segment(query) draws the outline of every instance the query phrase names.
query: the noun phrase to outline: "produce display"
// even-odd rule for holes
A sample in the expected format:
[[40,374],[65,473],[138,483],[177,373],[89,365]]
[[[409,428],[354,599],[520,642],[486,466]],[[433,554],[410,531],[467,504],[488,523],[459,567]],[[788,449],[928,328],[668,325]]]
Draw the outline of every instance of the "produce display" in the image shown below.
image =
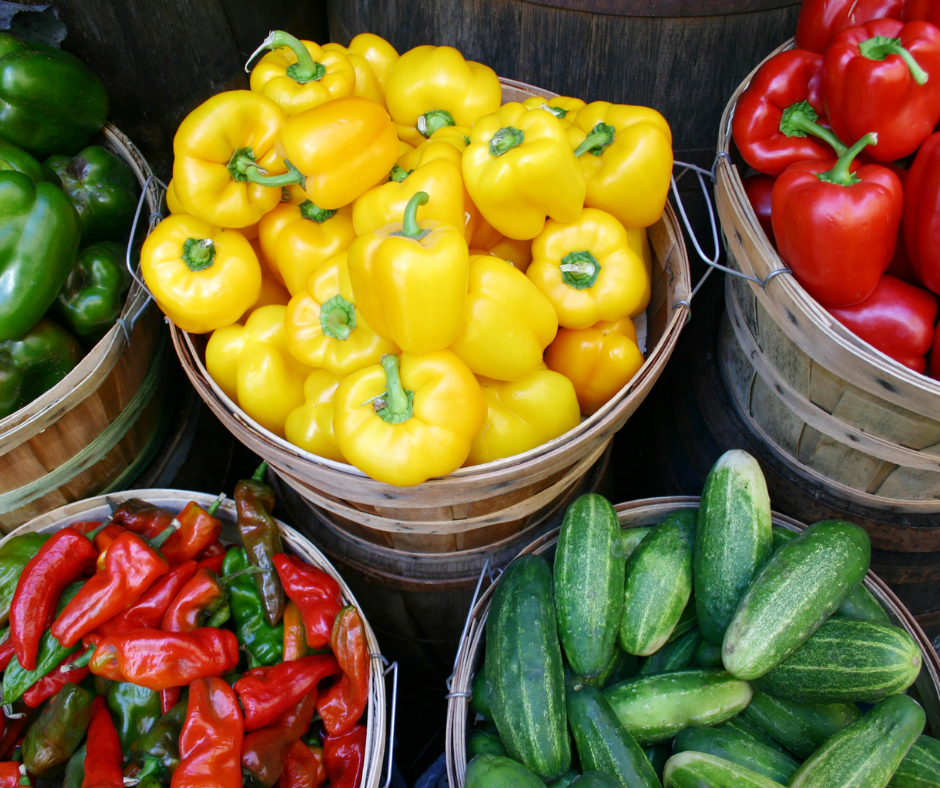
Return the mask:
[[173,177],[166,196],[171,215],[150,234],[141,251],[141,271],[158,304],[182,331],[211,334],[204,352],[207,372],[226,395],[263,428],[322,458],[349,463],[381,482],[403,486],[521,453],[561,436],[617,395],[645,363],[634,322],[650,301],[652,260],[646,230],[663,215],[672,166],[672,135],[666,120],[652,109],[562,97],[504,104],[497,74],[451,47],[420,46],[401,55],[375,34],[358,34],[348,48],[299,40],[283,31],[273,31],[256,54],[269,49],[251,70],[250,90],[219,93],[192,111],[181,123],[174,139]]
[[862,583],[872,553],[866,532],[844,521],[822,521],[799,532],[772,525],[770,497],[757,461],[744,451],[732,450],[721,457],[709,474],[699,508],[678,510],[656,526],[621,530],[614,507],[601,495],[583,495],[569,507],[561,527],[553,562],[538,554],[521,555],[506,568],[494,590],[486,618],[485,645],[473,683],[470,707],[475,723],[467,738],[466,788],[579,785],[594,788],[809,788],[903,788],[940,786],[940,742],[924,734],[926,714],[914,697],[904,694],[920,674],[923,658],[918,644],[905,630],[891,624],[887,613]]
[[744,187],[766,235],[806,292],[861,339],[912,370],[940,379],[940,347],[935,340],[940,290],[940,182],[938,165],[940,106],[940,17],[935,3],[916,0],[805,0],[801,6],[794,47],[765,60],[737,101],[732,123],[733,138],[742,158],[755,173],[744,178]]
[[222,544],[222,522],[214,516],[223,496],[207,510],[190,501],[179,514],[136,498],[115,505],[106,522],[78,521],[51,534],[25,533],[9,538],[0,549],[0,621],[7,626],[0,641],[3,714],[0,742],[0,785],[36,784],[30,780],[62,777],[65,788],[168,785],[174,788],[256,786],[357,788],[362,775],[367,731],[363,718],[369,699],[370,659],[363,620],[355,606],[344,606],[340,586],[329,574],[282,549],[277,522],[270,516],[275,493],[262,481],[265,465],[234,488],[241,545]]

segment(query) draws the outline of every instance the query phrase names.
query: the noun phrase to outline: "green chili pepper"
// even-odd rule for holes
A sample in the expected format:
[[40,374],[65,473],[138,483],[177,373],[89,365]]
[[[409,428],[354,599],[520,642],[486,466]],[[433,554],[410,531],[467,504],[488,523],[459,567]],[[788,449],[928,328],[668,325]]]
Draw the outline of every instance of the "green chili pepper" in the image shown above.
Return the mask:
[[232,548],[227,552],[223,565],[223,584],[228,588],[231,611],[236,633],[240,642],[249,653],[249,663],[252,658],[262,665],[269,665],[281,662],[283,655],[283,623],[273,627],[267,621],[264,608],[251,572],[231,578],[224,577],[251,568],[245,548]]
[[111,685],[107,698],[107,703],[121,743],[122,750],[126,753],[134,742],[149,731],[161,717],[161,708],[160,693],[128,682],[115,682]]
[[50,704],[33,723],[27,732],[23,746],[23,761],[29,772],[42,779],[53,776],[63,769],[85,736],[91,718],[94,696],[72,683],[67,683],[54,698]]
[[43,544],[51,537],[47,534],[30,533],[14,537],[0,548],[0,626],[6,626],[9,621],[9,610],[18,580],[25,566],[37,553]]
[[180,762],[179,745],[179,736],[186,718],[188,701],[183,699],[162,716],[150,730],[131,744],[130,749],[131,758],[142,769],[141,774],[152,776],[163,781],[168,781]]
[[84,764],[87,746],[87,741],[77,749],[69,760],[66,767],[63,778],[63,784],[62,788],[82,788],[85,773]]

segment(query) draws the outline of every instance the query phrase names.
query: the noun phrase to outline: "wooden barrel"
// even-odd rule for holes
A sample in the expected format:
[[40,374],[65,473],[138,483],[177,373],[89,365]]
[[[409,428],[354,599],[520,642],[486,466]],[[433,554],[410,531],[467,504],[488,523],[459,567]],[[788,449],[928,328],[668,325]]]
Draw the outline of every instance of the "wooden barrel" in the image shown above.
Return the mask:
[[[466,737],[473,678],[483,652],[483,638],[487,616],[495,584],[490,586],[470,613],[468,630],[461,643],[448,704],[446,736],[446,750],[448,781],[451,788],[464,788],[466,767]],[[870,571],[863,582],[887,612],[892,624],[905,629],[920,646],[923,663],[920,674],[909,692],[923,707],[927,716],[928,733],[940,734],[940,657],[933,649],[927,637],[900,601],[878,577]],[[674,497],[642,500],[616,506],[619,519],[623,529],[659,524],[671,513],[680,509],[699,505],[698,497]],[[553,557],[559,533],[555,530],[532,542],[521,554],[532,554]],[[803,530],[806,526],[796,520],[774,513],[773,524],[795,531]]]

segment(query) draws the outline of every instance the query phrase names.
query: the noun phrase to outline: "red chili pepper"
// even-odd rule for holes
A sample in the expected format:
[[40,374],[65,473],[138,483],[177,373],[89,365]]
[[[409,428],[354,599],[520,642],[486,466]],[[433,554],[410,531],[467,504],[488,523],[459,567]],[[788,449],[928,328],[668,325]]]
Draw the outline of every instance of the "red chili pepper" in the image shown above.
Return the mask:
[[331,647],[343,673],[342,677],[322,694],[316,706],[329,735],[341,735],[350,731],[361,718],[368,702],[370,661],[363,622],[355,606],[347,606],[341,610],[335,621],[331,638]]
[[903,203],[903,191],[897,175],[889,169],[878,165],[863,165],[851,173],[853,159],[863,147],[874,139],[874,135],[866,135],[834,163],[805,162],[792,165],[775,183],[772,198],[772,223],[780,255],[809,294],[828,309],[861,302],[871,294],[894,254]]
[[189,632],[202,627],[217,627],[227,621],[230,615],[227,594],[214,573],[206,569],[199,569],[179,592],[167,609],[160,626],[166,632]]
[[22,694],[23,701],[31,708],[38,708],[42,702],[55,695],[69,682],[77,685],[90,674],[90,669],[87,665],[63,672],[66,667],[74,662],[82,656],[80,652],[76,652],[68,657],[59,667],[40,679]]
[[194,558],[216,541],[222,530],[222,523],[211,514],[194,502],[189,502],[176,518],[180,527],[167,541],[161,549],[168,562],[172,566]]
[[161,713],[166,714],[178,703],[182,694],[182,687],[172,687],[160,691],[161,705]]
[[305,628],[302,616],[299,608],[295,602],[289,599],[285,607],[283,619],[284,639],[283,660],[287,662],[300,659],[309,655],[309,649],[307,645]]
[[323,747],[325,771],[330,782],[330,788],[358,788],[362,775],[367,731],[365,725],[357,725],[346,734],[335,736],[329,735],[325,738]]
[[0,645],[0,672],[5,671],[12,659],[15,653],[14,646],[12,638],[8,636]]
[[935,25],[940,26],[940,5],[934,0],[904,0],[902,13],[900,19],[905,22],[921,20],[927,21]]
[[201,628],[189,633],[174,633],[148,629],[142,629],[119,635],[110,636],[99,641],[89,663],[93,674],[115,681],[130,682],[155,691],[189,684],[196,679],[222,675],[232,671],[238,663],[238,642],[235,634],[227,630],[211,628]]
[[844,28],[858,25],[871,20],[885,18],[900,19],[903,0],[803,0],[796,28],[796,46],[805,49],[822,54],[835,34]]
[[10,607],[10,627],[11,637],[19,664],[27,670],[35,670],[40,639],[54,618],[56,604],[64,588],[75,580],[88,567],[94,565],[97,553],[90,539],[69,528],[64,528],[52,536],[26,565],[19,579]]
[[869,132],[876,132],[879,140],[865,152],[879,161],[890,162],[913,154],[932,132],[940,119],[940,30],[928,23],[919,21],[906,25],[894,19],[880,19],[843,30],[834,37],[824,56],[823,73],[823,89],[828,117],[836,134],[847,144],[852,144]]
[[772,204],[772,194],[775,178],[761,174],[756,174],[744,178],[742,182],[746,193],[760,225],[772,245],[776,248],[776,243],[771,220]]
[[341,590],[338,583],[324,571],[303,562],[293,556],[283,553],[278,553],[273,556],[273,560],[287,597],[297,604],[302,614],[306,630],[307,645],[317,650],[329,643],[334,621],[342,606]]
[[113,512],[111,522],[148,539],[156,538],[172,525],[175,518],[174,513],[166,509],[154,505],[140,499],[131,498],[125,501]]
[[217,540],[210,544],[197,558],[197,560],[202,560],[218,556],[225,556],[227,549],[218,538]]
[[324,678],[341,674],[340,666],[335,658],[329,655],[316,655],[289,662],[283,662],[274,666],[251,669],[233,685],[245,710],[245,730],[254,730],[270,725],[304,697],[310,694],[316,695],[317,684]]
[[14,713],[24,715],[20,717],[10,718],[3,717],[4,725],[2,735],[0,735],[0,759],[8,759],[12,756],[16,746],[32,721],[35,711],[20,700],[13,704]]
[[96,564],[97,571],[104,571],[107,553],[108,549],[117,537],[128,531],[124,528],[112,523],[106,526],[94,539],[95,548],[98,552],[98,558]]
[[156,579],[167,573],[169,568],[165,559],[136,534],[128,532],[119,536],[108,549],[106,561],[106,571],[98,573],[86,582],[82,588],[66,606],[52,625],[52,634],[63,646],[70,647],[79,641],[82,637],[129,607],[135,605]]
[[217,575],[221,575],[225,557],[224,551],[222,554],[209,556],[209,557],[199,559],[197,566],[200,569],[206,569]]
[[186,720],[182,729],[179,742],[180,762],[173,775],[171,788],[242,788],[240,754],[243,748],[244,730],[241,712],[235,693],[220,677],[197,678],[190,686]]
[[[21,785],[21,781],[26,774],[25,768],[22,763],[15,761],[0,762],[0,788],[17,788]],[[29,785],[28,781],[22,784]]]
[[326,780],[322,748],[314,748],[298,739],[288,751],[284,770],[276,784],[278,788],[315,788],[323,784]]
[[91,721],[89,725],[82,788],[123,788],[123,755],[120,741],[104,697],[100,696],[93,701]]
[[780,174],[791,164],[801,161],[825,161],[844,152],[845,147],[831,130],[816,122],[824,113],[824,104],[821,92],[823,57],[804,50],[789,50],[776,55],[762,65],[738,100],[732,123],[733,138],[742,156],[749,165],[759,172],[775,176]]
[[315,693],[311,693],[282,715],[272,725],[246,734],[242,747],[241,758],[242,768],[255,784],[264,788],[271,788],[283,774],[288,754],[293,744],[305,734],[315,713],[316,701]]
[[935,293],[940,294],[940,132],[932,135],[925,141],[914,160],[905,184],[905,207],[903,221],[905,248],[914,274],[923,285]]

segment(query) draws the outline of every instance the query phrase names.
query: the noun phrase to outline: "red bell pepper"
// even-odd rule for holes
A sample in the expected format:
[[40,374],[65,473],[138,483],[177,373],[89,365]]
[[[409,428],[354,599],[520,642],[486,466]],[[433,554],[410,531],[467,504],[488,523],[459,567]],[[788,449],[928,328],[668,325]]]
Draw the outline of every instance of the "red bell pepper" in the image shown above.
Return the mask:
[[242,768],[250,784],[264,788],[272,788],[285,770],[287,758],[293,744],[307,732],[315,712],[316,704],[316,695],[312,692],[283,714],[271,725],[246,734],[242,747],[241,758]]
[[940,5],[934,0],[904,0],[902,12],[900,18],[903,22],[908,22],[920,20],[927,21],[937,26],[940,26]]
[[832,38],[836,33],[848,27],[856,26],[872,20],[884,18],[901,19],[903,0],[803,0],[798,18],[795,39],[796,46],[821,54],[824,53]]
[[330,783],[330,788],[358,788],[361,778],[363,769],[367,732],[366,725],[357,725],[346,734],[335,736],[329,735],[325,738],[323,746],[325,770]]
[[123,755],[120,740],[104,697],[100,696],[93,701],[91,722],[89,726],[82,788],[123,788]]
[[292,746],[287,755],[284,771],[276,784],[278,788],[317,788],[326,781],[326,774],[323,762],[323,753],[322,748],[311,746],[298,739]]
[[931,377],[940,381],[940,324],[938,324],[935,332],[931,351],[929,372]]
[[[0,763],[0,788],[17,788],[21,785],[30,785],[29,781],[26,777],[26,771],[25,767],[22,763],[15,761],[7,761]],[[297,783],[292,783],[292,786],[297,785]],[[310,785],[314,785],[311,781]]]
[[213,516],[222,501],[216,501],[207,511],[194,502],[189,502],[176,518],[179,525],[178,530],[169,538],[161,549],[169,564],[173,566],[196,557],[217,540],[222,530],[222,523]]
[[86,666],[67,670],[68,666],[81,657],[81,653],[77,652],[69,656],[59,667],[40,679],[23,693],[22,697],[25,704],[32,708],[38,708],[42,702],[56,694],[68,683],[73,683],[77,685],[90,674],[90,668]]
[[905,207],[903,221],[905,248],[914,274],[923,285],[935,293],[940,294],[940,132],[932,135],[925,141],[914,160],[905,184]]
[[230,616],[230,611],[227,593],[214,573],[206,569],[199,569],[179,592],[167,609],[160,626],[166,632],[189,632],[202,627],[220,627]]
[[775,176],[783,172],[790,164],[801,161],[825,161],[844,152],[845,147],[832,131],[816,122],[825,111],[821,90],[823,57],[804,50],[787,50],[776,55],[762,65],[738,100],[732,122],[732,131],[735,143],[747,163],[759,172]]
[[317,684],[324,678],[341,674],[341,668],[336,659],[329,655],[314,655],[298,660],[282,663],[269,667],[262,667],[251,669],[233,685],[245,710],[245,729],[251,731],[270,725],[279,717],[309,694],[316,695]]
[[342,606],[341,590],[337,582],[325,572],[285,553],[278,553],[273,556],[273,561],[287,597],[296,603],[302,614],[306,631],[307,643],[310,648],[318,649],[329,643],[334,621]]
[[223,679],[215,677],[198,678],[190,685],[186,719],[179,738],[180,762],[172,776],[172,788],[242,788],[240,756],[243,747],[244,733],[242,715],[235,693]]
[[353,729],[362,716],[368,703],[370,660],[363,622],[355,606],[346,606],[336,617],[331,636],[331,647],[342,672],[342,678],[326,690],[319,699],[317,709],[329,734],[341,735]]
[[812,297],[828,309],[859,303],[872,293],[894,255],[904,198],[900,181],[893,171],[879,165],[863,165],[852,172],[853,159],[863,147],[875,140],[875,135],[866,135],[836,161],[827,163],[805,162],[792,165],[775,183],[772,198],[772,223],[780,254],[798,281]]
[[940,29],[921,21],[906,24],[892,19],[880,19],[843,30],[834,37],[824,56],[823,85],[827,115],[834,131],[848,145],[870,132],[878,133],[878,142],[866,150],[866,154],[881,162],[890,162],[913,154],[932,132],[940,119]]
[[771,219],[772,207],[772,194],[775,178],[761,174],[756,174],[744,178],[742,182],[747,196],[759,223],[771,244],[776,248],[776,243]]
[[301,659],[309,654],[309,648],[306,641],[306,632],[302,616],[299,607],[289,599],[285,607],[283,619],[284,639],[283,660],[287,662]]

